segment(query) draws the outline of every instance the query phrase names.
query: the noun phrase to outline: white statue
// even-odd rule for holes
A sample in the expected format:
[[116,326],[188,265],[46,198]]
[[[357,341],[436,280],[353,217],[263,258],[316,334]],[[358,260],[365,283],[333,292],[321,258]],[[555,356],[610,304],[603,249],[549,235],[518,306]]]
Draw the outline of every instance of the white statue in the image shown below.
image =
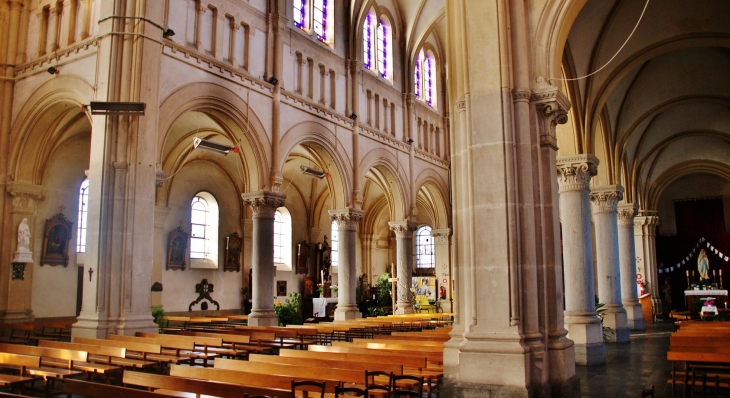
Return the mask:
[[18,228],[18,237],[17,252],[22,253],[30,253],[29,247],[30,243],[30,231],[27,218],[24,218],[21,222]]

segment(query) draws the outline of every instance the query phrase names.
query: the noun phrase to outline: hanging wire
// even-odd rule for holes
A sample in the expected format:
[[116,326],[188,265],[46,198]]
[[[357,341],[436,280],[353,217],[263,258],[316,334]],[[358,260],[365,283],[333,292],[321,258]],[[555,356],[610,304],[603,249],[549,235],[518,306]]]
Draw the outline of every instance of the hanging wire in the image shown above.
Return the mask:
[[622,50],[629,41],[635,32],[639,25],[642,20],[646,10],[649,4],[650,0],[647,0],[638,21],[629,35],[621,46],[613,56],[602,66],[598,69],[591,73],[581,77],[573,78],[552,78],[549,80],[566,81],[572,81],[581,80],[587,78],[596,74],[602,70],[610,64],[617,56]]

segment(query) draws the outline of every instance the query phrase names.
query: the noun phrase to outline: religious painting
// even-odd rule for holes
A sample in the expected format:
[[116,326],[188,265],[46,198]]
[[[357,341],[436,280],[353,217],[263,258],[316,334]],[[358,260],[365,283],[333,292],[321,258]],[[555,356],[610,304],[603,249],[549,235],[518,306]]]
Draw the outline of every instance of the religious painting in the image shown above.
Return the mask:
[[178,270],[184,270],[186,265],[186,260],[185,260],[187,248],[188,234],[179,226],[169,234],[168,251],[168,259],[166,269]]
[[303,278],[304,291],[303,298],[314,298],[315,296],[315,283],[312,279],[305,275]]
[[310,247],[306,240],[305,240],[297,245],[297,253],[296,274],[308,274],[308,268],[309,259]]
[[68,266],[68,248],[71,235],[71,228],[73,223],[67,219],[63,213],[59,213],[51,218],[46,220],[46,225],[43,242],[43,248],[42,252],[41,265],[48,264],[53,266],[58,265]]
[[224,271],[233,271],[240,272],[241,268],[240,260],[240,256],[242,248],[242,239],[239,234],[236,232],[226,238],[225,258]]
[[287,294],[287,281],[277,281],[277,296],[286,296]]
[[415,297],[414,301],[417,306],[430,305],[429,301],[433,301],[437,299],[437,279],[433,277],[412,277],[412,289]]

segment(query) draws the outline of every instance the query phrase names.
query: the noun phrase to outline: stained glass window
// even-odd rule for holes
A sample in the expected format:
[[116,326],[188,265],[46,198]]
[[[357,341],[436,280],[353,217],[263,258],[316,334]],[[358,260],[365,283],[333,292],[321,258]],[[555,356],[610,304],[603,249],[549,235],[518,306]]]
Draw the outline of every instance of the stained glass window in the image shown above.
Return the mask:
[[301,29],[307,29],[307,0],[293,0],[293,20],[295,26]]
[[79,202],[77,236],[77,252],[81,253],[85,252],[88,211],[88,198],[89,180],[85,179],[81,185],[79,193]]
[[421,226],[416,232],[416,264],[417,268],[435,268],[434,242],[431,233],[431,227],[427,226]]
[[313,21],[313,25],[315,33],[317,36],[318,40],[325,42],[327,41],[327,28],[328,0],[314,0]]
[[374,16],[372,12],[366,16],[365,22],[363,28],[363,63],[365,68],[369,70],[373,70],[373,22]]

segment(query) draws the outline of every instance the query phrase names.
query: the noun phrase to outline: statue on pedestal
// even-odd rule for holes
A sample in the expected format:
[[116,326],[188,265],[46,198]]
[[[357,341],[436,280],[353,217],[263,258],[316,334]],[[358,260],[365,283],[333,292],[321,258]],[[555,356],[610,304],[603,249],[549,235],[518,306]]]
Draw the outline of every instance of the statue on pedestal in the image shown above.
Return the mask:
[[23,218],[18,228],[17,249],[17,253],[30,253],[29,247],[30,243],[30,231],[27,218]]
[[704,249],[701,249],[698,257],[698,261],[697,265],[700,279],[700,281],[708,280],[710,279],[708,274],[709,268],[709,260]]

